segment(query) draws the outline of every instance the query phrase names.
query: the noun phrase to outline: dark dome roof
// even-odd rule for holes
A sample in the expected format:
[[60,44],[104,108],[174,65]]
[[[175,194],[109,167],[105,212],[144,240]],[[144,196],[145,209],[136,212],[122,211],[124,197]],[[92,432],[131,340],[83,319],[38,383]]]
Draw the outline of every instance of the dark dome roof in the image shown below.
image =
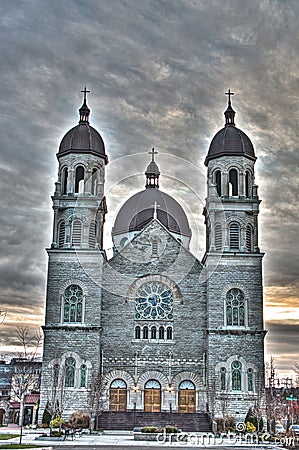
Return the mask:
[[210,145],[207,157],[205,161],[206,166],[210,160],[223,156],[246,156],[252,159],[256,159],[253,146],[251,141],[245,133],[236,127],[234,122],[235,112],[232,107],[231,102],[231,96],[234,95],[230,90],[225,94],[229,96],[227,109],[224,113],[225,117],[225,127],[216,133]]
[[205,161],[206,166],[211,159],[216,158],[220,156],[228,156],[232,155],[236,156],[240,156],[244,155],[249,157],[252,159],[256,159],[252,142],[246,134],[242,131],[233,125],[228,125],[224,127],[224,128],[217,132],[212,141],[209,148],[208,154]]
[[97,153],[101,155],[106,158],[104,142],[100,134],[87,122],[83,122],[74,127],[66,133],[61,142],[59,149],[59,154],[60,154],[74,150],[81,151],[92,151]]
[[107,157],[105,153],[105,148],[103,139],[96,129],[90,126],[89,122],[90,110],[86,102],[86,95],[89,91],[85,87],[83,91],[84,95],[83,103],[79,111],[79,124],[66,133],[62,140],[59,148],[58,157],[64,154],[72,152],[85,153],[94,153],[100,155],[105,158],[107,163]]
[[145,174],[161,175],[160,174],[159,168],[155,161],[151,161],[147,167]]
[[138,231],[144,228],[154,217],[154,203],[157,202],[157,218],[169,231],[191,237],[191,232],[186,214],[183,209],[176,200],[169,195],[156,188],[142,190],[134,195],[126,201],[119,211],[115,220],[114,226],[112,230],[112,236],[131,231]]

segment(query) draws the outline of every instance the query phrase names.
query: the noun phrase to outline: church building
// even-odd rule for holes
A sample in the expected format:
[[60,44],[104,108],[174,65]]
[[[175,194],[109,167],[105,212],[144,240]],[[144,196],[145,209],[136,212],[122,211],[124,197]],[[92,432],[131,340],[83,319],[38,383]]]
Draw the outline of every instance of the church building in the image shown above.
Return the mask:
[[153,148],[145,174],[145,188],[129,198],[120,208],[111,231],[114,248],[113,256],[108,259],[103,248],[103,232],[107,210],[105,195],[105,167],[108,163],[104,142],[98,131],[90,125],[90,113],[84,88],[83,106],[79,109],[79,123],[65,134],[58,149],[58,178],[52,198],[54,215],[52,244],[48,251],[48,270],[40,414],[40,420],[47,404],[58,408],[66,421],[75,410],[85,411],[96,418],[96,426],[106,429],[131,429],[135,426],[176,424],[185,431],[208,429],[211,418],[233,416],[237,422],[243,421],[250,407],[260,407],[263,402],[264,376],[264,346],[262,257],[258,241],[259,200],[254,168],[256,160],[253,144],[247,135],[237,128],[229,90],[224,127],[213,137],[205,159],[207,170],[207,196],[203,212],[206,231],[206,248],[201,260],[190,252],[191,231],[186,213],[177,200],[159,188],[159,179],[168,168],[164,167],[161,175]]

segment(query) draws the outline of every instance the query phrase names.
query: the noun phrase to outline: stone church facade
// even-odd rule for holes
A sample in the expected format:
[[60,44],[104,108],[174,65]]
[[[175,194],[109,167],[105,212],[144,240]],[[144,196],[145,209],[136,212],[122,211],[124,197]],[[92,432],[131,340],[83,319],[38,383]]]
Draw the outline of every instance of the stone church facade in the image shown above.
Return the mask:
[[145,172],[146,188],[130,197],[119,210],[112,231],[114,254],[109,261],[103,249],[103,229],[107,210],[105,196],[105,166],[108,161],[102,136],[89,124],[90,111],[87,105],[85,89],[79,124],[66,133],[57,152],[59,167],[53,200],[54,220],[52,246],[47,250],[49,255],[40,415],[49,402],[60,404],[63,418],[80,409],[95,415],[96,409],[111,417],[118,428],[124,427],[121,417],[133,413],[150,413],[149,420],[185,414],[209,413],[213,417],[233,416],[242,422],[250,406],[262,405],[264,380],[264,349],[262,257],[258,244],[258,218],[260,202],[254,172],[256,158],[251,140],[235,124],[230,92],[224,127],[212,139],[205,161],[207,168],[207,195],[204,210],[206,233],[206,250],[201,262],[189,250],[191,232],[186,214],[178,202],[159,188],[160,171],[152,149],[151,160]]

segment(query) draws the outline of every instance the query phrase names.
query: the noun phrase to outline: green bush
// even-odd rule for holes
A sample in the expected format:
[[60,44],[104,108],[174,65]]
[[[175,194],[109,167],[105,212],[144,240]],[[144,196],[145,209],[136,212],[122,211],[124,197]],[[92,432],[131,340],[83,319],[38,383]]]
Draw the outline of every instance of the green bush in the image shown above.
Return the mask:
[[155,426],[144,426],[146,427],[142,427],[141,430],[142,433],[157,433],[161,431],[161,429]]
[[177,427],[176,426],[168,425],[165,427],[166,433],[178,433],[179,431]]
[[78,410],[71,415],[70,419],[70,423],[73,428],[89,428],[90,424],[90,418],[89,414],[82,412],[84,411]]
[[57,416],[50,422],[51,427],[54,428],[59,428],[61,425],[65,423],[65,420],[60,418],[61,417]]
[[42,420],[42,425],[44,425],[48,427],[50,423],[51,419],[51,415],[47,409],[47,407],[46,407],[43,413]]

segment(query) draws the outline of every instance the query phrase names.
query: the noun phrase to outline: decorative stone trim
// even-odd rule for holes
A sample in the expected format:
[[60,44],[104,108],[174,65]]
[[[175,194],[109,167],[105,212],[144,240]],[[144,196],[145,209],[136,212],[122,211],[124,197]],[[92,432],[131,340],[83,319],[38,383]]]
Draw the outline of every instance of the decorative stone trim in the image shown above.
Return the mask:
[[195,385],[196,389],[201,388],[203,385],[202,378],[196,373],[189,371],[185,371],[187,372],[182,372],[176,375],[172,380],[172,384],[175,389],[178,389],[181,382],[186,380],[190,381]]
[[112,382],[116,379],[120,379],[124,380],[127,386],[127,389],[132,389],[134,386],[134,380],[132,376],[127,372],[123,370],[113,370],[105,375],[104,380],[104,385],[108,387],[109,388]]
[[162,373],[158,371],[146,371],[148,372],[144,372],[139,378],[137,383],[141,389],[144,389],[146,382],[152,379],[154,379],[160,382],[162,388],[165,387],[167,387],[169,383],[167,377]]
[[136,281],[132,283],[128,290],[127,299],[126,297],[126,302],[131,301],[135,301],[136,290],[137,291],[139,287],[146,283],[156,281],[167,285],[172,290],[174,302],[178,303],[183,304],[183,300],[181,292],[179,287],[174,281],[167,277],[163,275],[154,275],[150,274],[152,275],[147,275],[143,277],[138,278]]

